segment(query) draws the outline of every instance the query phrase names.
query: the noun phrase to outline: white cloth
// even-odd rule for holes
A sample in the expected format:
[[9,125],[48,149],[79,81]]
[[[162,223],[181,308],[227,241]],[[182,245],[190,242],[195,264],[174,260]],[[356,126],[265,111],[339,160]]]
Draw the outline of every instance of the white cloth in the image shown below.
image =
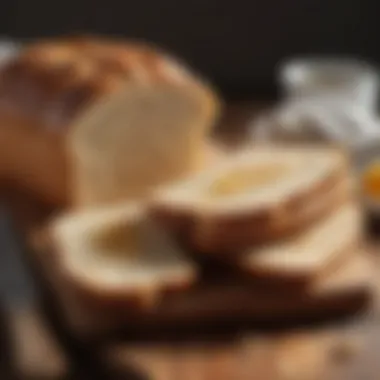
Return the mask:
[[20,45],[16,42],[10,39],[8,39],[0,38],[0,64],[1,64],[12,57],[18,52]]
[[252,135],[255,140],[278,141],[328,141],[341,143],[350,147],[354,147],[361,146],[366,143],[380,138],[380,124],[378,118],[367,109],[352,102],[335,97],[323,96],[317,97],[294,100],[284,102],[267,114],[254,121],[252,127]]

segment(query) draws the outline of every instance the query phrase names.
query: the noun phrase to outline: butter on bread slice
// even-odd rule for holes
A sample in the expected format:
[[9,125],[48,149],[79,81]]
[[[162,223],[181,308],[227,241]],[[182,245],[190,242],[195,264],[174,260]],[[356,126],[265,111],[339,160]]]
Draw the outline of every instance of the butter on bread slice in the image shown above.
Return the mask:
[[296,236],[284,241],[250,249],[239,259],[238,264],[239,268],[255,277],[269,279],[302,282],[309,282],[326,271],[337,266],[358,250],[363,238],[363,219],[359,207],[353,203],[349,203],[340,207],[327,216]]
[[55,221],[52,226],[52,235],[53,243],[58,252],[58,260],[60,268],[68,280],[78,292],[85,294],[90,299],[106,302],[110,301],[123,304],[130,302],[142,306],[148,306],[160,299],[161,292],[174,291],[190,285],[196,279],[196,268],[175,245],[165,233],[147,217],[143,207],[136,204],[127,204],[101,209],[66,215]]
[[250,219],[240,221],[237,223],[233,220],[206,227],[200,224],[194,232],[192,237],[194,248],[201,252],[211,254],[224,255],[230,258],[232,253],[237,253],[238,251],[243,255],[249,245],[248,242],[254,245],[268,244],[291,238],[309,228],[315,223],[324,218],[347,202],[352,202],[356,196],[356,183],[354,178],[348,177],[317,195],[311,198],[308,202],[293,210],[289,218],[289,214],[279,219],[275,223],[267,225],[261,225],[257,223],[253,223]]
[[205,140],[218,115],[219,109],[219,102],[214,92],[205,85],[189,85],[162,83],[127,83],[122,90],[97,103],[77,121],[69,134],[69,153],[72,163],[74,181],[73,185],[76,196],[76,205],[80,207],[93,207],[128,200],[144,199],[159,185],[170,183],[198,170],[202,166]]
[[[170,220],[187,221],[188,236],[197,248],[211,252],[221,250],[229,251],[246,247],[253,243],[270,241],[276,238],[285,236],[299,227],[303,227],[305,223],[315,220],[331,208],[335,203],[339,203],[339,198],[347,198],[347,194],[353,194],[353,186],[348,184],[350,174],[347,156],[341,151],[329,148],[295,147],[259,147],[231,155],[220,164],[177,184],[157,191],[152,202],[152,211],[158,215],[170,215]],[[313,207],[317,202],[319,207]]]

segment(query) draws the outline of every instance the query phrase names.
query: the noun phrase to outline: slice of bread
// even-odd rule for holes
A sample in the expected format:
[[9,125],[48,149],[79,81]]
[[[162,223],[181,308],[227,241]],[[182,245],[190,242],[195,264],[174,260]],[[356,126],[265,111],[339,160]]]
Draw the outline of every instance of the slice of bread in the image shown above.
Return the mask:
[[76,196],[76,205],[80,207],[90,207],[115,203],[120,201],[142,199],[149,195],[156,186],[170,183],[198,170],[204,160],[204,142],[218,115],[219,103],[214,93],[207,86],[186,86],[164,83],[128,83],[123,90],[96,104],[77,121],[69,134],[69,155],[72,161],[74,181],[73,185]]
[[290,238],[302,232],[320,220],[329,215],[331,211],[337,209],[344,203],[351,201],[355,198],[356,182],[351,178],[347,178],[326,191],[312,197],[309,202],[300,207],[294,209],[292,213],[284,216],[278,215],[278,220],[274,223],[268,225],[256,223],[249,219],[238,221],[233,220],[213,225],[206,226],[199,224],[196,229],[192,232],[191,241],[192,245],[197,252],[220,256],[223,255],[229,258],[234,257],[230,254],[245,253],[253,245],[270,244],[277,241]]
[[122,303],[134,302],[140,306],[149,306],[160,298],[161,292],[168,291],[174,291],[188,286],[196,280],[196,268],[171,241],[168,237],[160,228],[147,218],[142,206],[135,204],[129,204],[103,209],[90,211],[61,217],[53,223],[52,229],[53,243],[57,250],[60,268],[65,274],[69,283],[73,283],[75,288],[92,298],[101,302]]
[[359,249],[363,236],[363,222],[361,213],[358,206],[353,204],[346,204],[294,238],[261,247],[248,250],[237,263],[240,269],[254,276],[268,280],[280,280],[307,283],[331,268],[341,265],[342,261]]
[[152,211],[162,219],[171,221],[171,225],[184,226],[189,238],[197,249],[210,252],[235,251],[255,243],[269,241],[289,234],[306,223],[311,222],[328,210],[343,197],[352,196],[353,184],[348,182],[349,171],[347,156],[336,149],[303,147],[281,148],[266,148],[262,147],[232,155],[222,163],[188,180],[157,192],[151,206]]

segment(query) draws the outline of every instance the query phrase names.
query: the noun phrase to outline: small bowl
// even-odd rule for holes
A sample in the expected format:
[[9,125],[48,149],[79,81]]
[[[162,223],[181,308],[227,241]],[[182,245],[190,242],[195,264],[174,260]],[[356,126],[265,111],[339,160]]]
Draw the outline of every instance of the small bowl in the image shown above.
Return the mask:
[[362,203],[369,221],[372,226],[377,225],[380,229],[380,193],[378,199],[374,199],[365,189],[364,185],[365,175],[371,164],[375,163],[376,161],[380,163],[380,138],[368,141],[355,148],[354,155],[354,163],[356,166],[356,174],[359,185],[359,190],[362,201]]
[[378,75],[375,69],[366,62],[352,59],[336,58],[317,57],[313,58],[295,59],[284,62],[279,68],[278,79],[283,93],[286,97],[295,98],[300,98],[314,96],[331,96],[338,97],[353,101],[357,104],[361,105],[374,112],[376,107],[379,83]]

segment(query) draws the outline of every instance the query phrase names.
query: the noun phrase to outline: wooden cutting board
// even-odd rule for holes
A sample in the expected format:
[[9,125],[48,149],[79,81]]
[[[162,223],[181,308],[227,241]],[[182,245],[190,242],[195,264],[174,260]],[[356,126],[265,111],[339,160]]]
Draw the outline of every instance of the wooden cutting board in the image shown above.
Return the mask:
[[[63,296],[54,290],[55,297],[67,305],[67,309],[71,314],[71,325],[65,317],[60,322],[69,327],[72,338],[87,349],[94,363],[108,373],[128,378],[160,380],[193,379],[212,380],[216,378],[231,380],[265,379],[272,380],[293,379],[376,380],[380,369],[380,319],[376,302],[369,315],[363,315],[350,322],[328,324],[321,327],[317,324],[313,324],[300,330],[261,331],[244,324],[234,326],[220,326],[216,329],[204,330],[195,328],[182,335],[174,331],[155,334],[134,334],[115,336],[103,336],[103,340],[94,342],[94,330],[87,330],[91,324],[85,319],[81,303],[72,304],[73,300],[67,289]],[[18,199],[17,206],[12,209],[22,222],[25,233],[31,232],[41,210],[38,206],[33,210],[33,203],[24,204]],[[58,278],[49,263],[41,273],[45,278],[50,277]],[[30,250],[40,255],[30,257],[35,264],[48,263],[40,260],[42,252]],[[228,305],[237,305],[233,292],[231,296],[222,300]],[[379,267],[380,260],[376,257],[376,245],[372,253],[373,267]],[[380,280],[375,288],[375,300],[379,299]],[[101,331],[96,325],[96,333]]]
[[[168,294],[153,311],[141,314],[132,314],[128,304],[116,304],[91,299],[85,294],[80,293],[70,279],[60,269],[54,249],[42,250],[37,246],[29,251],[30,255],[29,259],[33,262],[46,287],[50,289],[53,294],[62,319],[77,335],[89,339],[95,339],[112,334],[123,332],[130,336],[153,330],[173,330],[214,329],[215,327],[255,322],[277,324],[285,322],[318,320],[322,318],[357,312],[370,302],[371,289],[373,285],[370,260],[369,255],[361,252],[349,259],[340,269],[318,279],[305,291],[282,292],[278,287],[271,288],[260,283],[245,282],[238,278],[222,276],[213,277],[213,273],[208,273],[205,277],[207,281],[201,281],[199,285],[178,294]],[[11,202],[13,213],[19,222],[24,221],[23,227],[28,228],[24,212],[29,206],[28,215],[32,215],[31,204],[24,196]],[[36,208],[36,219],[41,209]]]
[[[375,350],[380,347],[378,342],[379,332],[369,328],[360,332],[336,328],[316,331],[298,331],[282,335],[270,336],[251,335],[248,333],[241,337],[229,342],[216,342],[208,341],[192,343],[150,344],[118,344],[105,348],[103,354],[108,364],[115,372],[124,374],[133,373],[137,374],[136,378],[146,376],[151,379],[173,380],[178,378],[192,380],[202,379],[241,380],[286,380],[355,379],[377,380],[379,366],[376,362]],[[366,361],[372,364],[366,366]]]
[[[66,305],[66,311],[72,314],[70,324],[67,318],[61,318],[61,323],[69,327],[70,336],[78,343],[85,346],[92,357],[93,366],[100,366],[107,372],[121,375],[125,378],[140,379],[148,377],[153,380],[187,379],[192,380],[241,380],[255,379],[262,380],[312,379],[351,380],[377,380],[380,369],[380,321],[378,312],[377,301],[371,313],[345,324],[329,324],[319,328],[313,325],[302,330],[286,330],[266,332],[259,332],[244,324],[239,325],[232,329],[226,326],[209,332],[195,329],[185,336],[178,334],[146,334],[140,338],[136,334],[115,336],[93,342],[93,331],[99,332],[98,325],[94,331],[82,311],[84,304],[74,298],[67,288],[58,286],[52,287],[56,305]],[[11,194],[9,201],[20,230],[35,243],[36,226],[40,225],[51,211],[24,195]],[[44,280],[45,287],[60,282],[58,272],[52,271],[49,261],[54,257],[48,254],[42,261],[43,252],[31,250],[29,259]],[[222,299],[222,303],[236,307],[237,301],[233,292],[230,296]],[[373,267],[379,266],[377,258],[373,255]],[[240,305],[247,303],[247,298],[240,299]],[[379,282],[376,287],[376,302],[378,298]],[[275,316],[273,309],[268,315]],[[91,318],[91,312],[86,315]],[[335,307],[334,302],[329,302]]]

